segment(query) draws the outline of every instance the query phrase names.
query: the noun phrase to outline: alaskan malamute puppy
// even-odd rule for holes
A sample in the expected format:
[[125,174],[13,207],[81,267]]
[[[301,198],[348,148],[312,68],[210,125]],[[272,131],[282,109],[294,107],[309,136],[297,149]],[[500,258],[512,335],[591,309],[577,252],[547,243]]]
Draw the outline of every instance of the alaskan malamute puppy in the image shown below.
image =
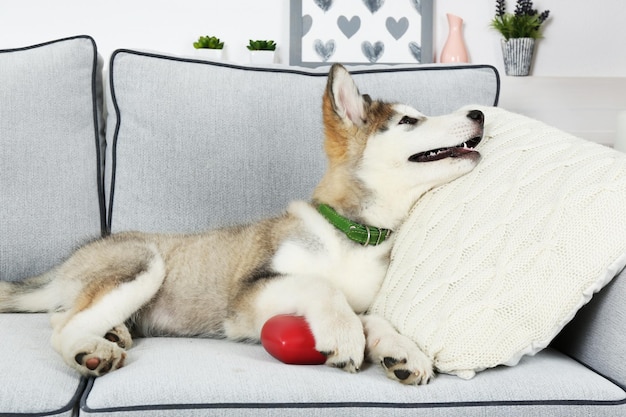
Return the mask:
[[365,358],[381,364],[390,378],[408,384],[426,384],[433,374],[432,362],[410,339],[396,332],[386,320],[366,313],[387,271],[394,231],[406,217],[411,207],[427,191],[472,171],[481,157],[474,149],[483,135],[484,115],[479,110],[466,110],[440,117],[429,117],[406,105],[385,103],[361,94],[347,70],[338,63],[331,68],[323,100],[323,118],[325,126],[325,148],[329,161],[328,170],[315,190],[311,202],[294,201],[282,215],[253,224],[188,235],[149,234],[137,232],[115,234],[82,247],[65,262],[46,273],[19,283],[0,282],[0,312],[52,312],[53,345],[68,365],[88,376],[99,376],[123,366],[133,336],[172,336],[223,337],[234,340],[258,340],[263,323],[277,314],[304,315],[316,340],[316,349],[327,357],[326,365],[357,373]]

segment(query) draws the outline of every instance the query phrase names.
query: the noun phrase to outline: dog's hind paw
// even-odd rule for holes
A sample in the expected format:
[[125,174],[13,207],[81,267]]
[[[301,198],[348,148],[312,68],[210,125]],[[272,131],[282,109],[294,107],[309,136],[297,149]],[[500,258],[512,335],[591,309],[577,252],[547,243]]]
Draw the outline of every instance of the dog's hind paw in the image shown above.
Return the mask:
[[95,338],[85,342],[73,350],[76,353],[68,355],[67,362],[85,376],[101,376],[119,368],[123,367],[126,357],[126,352],[114,342],[99,338]]

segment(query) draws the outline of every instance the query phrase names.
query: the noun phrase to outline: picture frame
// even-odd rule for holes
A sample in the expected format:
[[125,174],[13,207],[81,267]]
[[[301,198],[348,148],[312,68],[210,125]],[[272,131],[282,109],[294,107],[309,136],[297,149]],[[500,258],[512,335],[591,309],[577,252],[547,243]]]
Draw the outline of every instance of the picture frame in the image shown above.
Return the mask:
[[290,65],[295,66],[315,67],[338,62],[355,65],[380,64],[425,64],[434,62],[433,41],[433,0],[290,0]]

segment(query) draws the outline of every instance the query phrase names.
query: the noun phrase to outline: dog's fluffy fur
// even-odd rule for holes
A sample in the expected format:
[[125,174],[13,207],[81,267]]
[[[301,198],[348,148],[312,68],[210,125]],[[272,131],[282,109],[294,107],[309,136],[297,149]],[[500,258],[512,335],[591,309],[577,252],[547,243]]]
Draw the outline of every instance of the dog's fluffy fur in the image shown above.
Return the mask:
[[350,74],[340,65],[332,66],[322,104],[329,167],[314,193],[312,202],[293,202],[284,215],[253,224],[190,235],[169,235],[132,232],[115,234],[82,247],[64,263],[44,274],[18,283],[0,282],[0,311],[52,311],[53,345],[68,365],[89,376],[99,376],[123,366],[133,336],[178,336],[223,337],[235,340],[258,340],[262,326],[271,317],[280,314],[304,315],[314,335],[317,350],[326,355],[328,365],[356,373],[365,358],[381,364],[390,378],[409,384],[425,384],[433,375],[432,362],[412,341],[396,332],[388,322],[367,312],[388,267],[392,238],[376,246],[363,246],[350,240],[315,209],[322,202],[353,221],[393,230],[399,226],[419,197],[432,188],[452,180],[472,170],[481,158],[473,148],[483,135],[483,113],[473,109],[438,117],[427,117],[409,106],[376,101],[360,94]]

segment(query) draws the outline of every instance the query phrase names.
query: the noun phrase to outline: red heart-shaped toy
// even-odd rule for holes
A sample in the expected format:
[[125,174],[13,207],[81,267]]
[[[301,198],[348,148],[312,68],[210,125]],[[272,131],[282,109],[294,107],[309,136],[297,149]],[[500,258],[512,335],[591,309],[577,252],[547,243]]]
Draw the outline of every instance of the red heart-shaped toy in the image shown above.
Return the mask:
[[322,364],[326,362],[326,357],[315,349],[315,342],[314,337],[304,317],[289,315],[278,315],[269,319],[264,325],[261,332],[261,342],[264,348],[275,358],[287,364],[312,365]]

